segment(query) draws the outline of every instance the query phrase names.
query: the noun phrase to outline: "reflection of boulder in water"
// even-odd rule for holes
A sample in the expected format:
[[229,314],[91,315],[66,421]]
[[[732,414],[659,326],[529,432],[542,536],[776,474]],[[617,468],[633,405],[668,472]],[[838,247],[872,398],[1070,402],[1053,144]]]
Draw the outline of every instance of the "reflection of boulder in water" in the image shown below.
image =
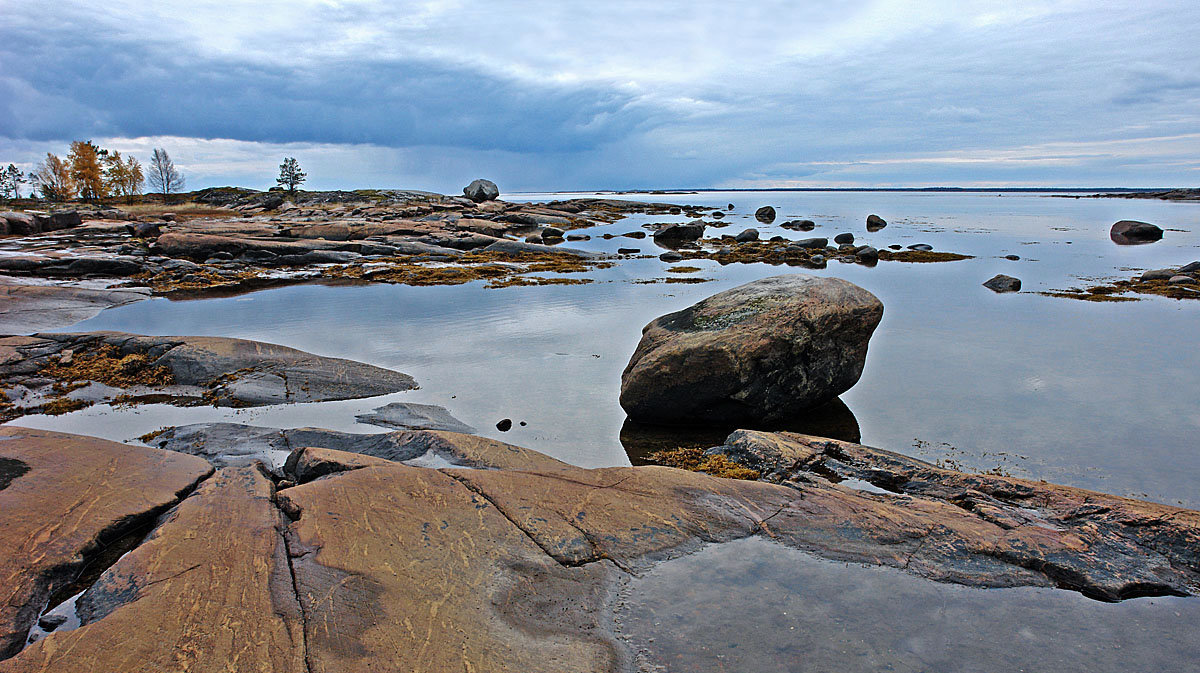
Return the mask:
[[[685,447],[699,447],[706,448],[721,445],[733,431],[746,427],[728,425],[706,426],[702,425],[670,426],[646,424],[626,419],[620,433],[620,439],[633,465],[649,464],[647,457],[654,452]],[[753,428],[787,431],[857,443],[861,440],[859,424],[854,414],[842,400],[836,399],[810,410],[782,425],[774,425],[769,428]]]

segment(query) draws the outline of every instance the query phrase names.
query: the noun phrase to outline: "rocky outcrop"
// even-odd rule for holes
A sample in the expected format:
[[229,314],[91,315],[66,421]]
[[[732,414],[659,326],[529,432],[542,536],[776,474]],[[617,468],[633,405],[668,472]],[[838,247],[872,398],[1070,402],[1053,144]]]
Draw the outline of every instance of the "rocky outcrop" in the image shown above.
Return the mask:
[[104,547],[146,525],[212,471],[208,464],[198,458],[93,438],[25,428],[0,427],[0,475],[10,476],[0,482],[0,660],[16,653],[24,644],[25,638],[50,596],[69,585],[88,561]]
[[170,400],[182,404],[212,404],[220,406],[256,406],[285,403],[336,400],[375,396],[414,388],[417,384],[408,375],[355,361],[319,356],[283,346],[246,340],[214,337],[154,337],[115,332],[38,334],[28,337],[0,337],[0,384],[9,389],[10,413],[52,413],[120,397],[126,402]]
[[633,420],[651,423],[779,423],[838,396],[857,382],[864,365],[869,338],[882,317],[883,306],[872,294],[844,280],[795,274],[763,279],[723,292],[684,310],[657,318],[644,328],[640,342],[622,376],[620,403]]
[[[1108,601],[1147,595],[1189,595],[1200,589],[1200,513],[1038,482],[955,472],[869,447],[801,435],[738,431],[710,452],[760,470],[765,481],[739,481],[663,467],[585,469],[567,466],[524,449],[483,448],[479,457],[504,469],[429,469],[310,445],[293,450],[281,478],[247,467],[221,469],[165,518],[147,540],[102,573],[77,601],[83,626],[53,632],[0,664],[0,673],[101,670],[133,672],[171,670],[321,673],[388,670],[453,671],[630,671],[632,652],[614,633],[613,612],[621,579],[707,545],[758,536],[829,559],[894,567],[933,580],[989,587],[1051,585]],[[32,536],[28,553],[36,555],[53,542],[50,536]],[[1,499],[32,471],[0,491]]]
[[487,179],[476,179],[463,189],[463,193],[467,198],[476,203],[494,200],[499,197],[499,190],[496,184]]
[[1163,229],[1153,224],[1137,221],[1122,220],[1113,224],[1110,230],[1110,237],[1112,241],[1120,245],[1133,245],[1153,242],[1163,239]]
[[[1149,595],[1193,595],[1200,587],[1200,512],[1031,480],[950,470],[891,452],[842,441],[797,434],[738,431],[709,453],[718,453],[761,472],[767,482],[807,483],[804,509],[811,518],[793,534],[792,543],[824,549],[820,555],[896,566],[928,578],[978,586],[1048,585],[1076,591],[1096,599],[1110,601]],[[773,520],[776,526],[788,527],[789,512]]]

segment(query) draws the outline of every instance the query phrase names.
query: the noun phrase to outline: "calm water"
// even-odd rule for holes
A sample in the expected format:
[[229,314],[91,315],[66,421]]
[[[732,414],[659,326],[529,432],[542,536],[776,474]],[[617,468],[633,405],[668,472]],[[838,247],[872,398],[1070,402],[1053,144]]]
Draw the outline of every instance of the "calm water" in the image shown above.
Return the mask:
[[1039,588],[984,590],[931,582],[894,569],[856,566],[823,560],[755,537],[707,548],[688,557],[666,563],[630,583],[617,619],[635,651],[642,650],[642,671],[668,670],[674,673],[709,672],[800,673],[847,673],[889,671],[908,673],[993,673],[1025,671],[1110,673],[1195,671],[1200,652],[1195,626],[1200,620],[1200,600],[1189,598],[1138,599],[1117,604],[1099,603],[1072,592]]
[[[932,460],[948,458],[969,469],[1003,468],[1014,474],[1200,508],[1200,350],[1197,346],[1200,304],[1153,297],[1131,303],[1097,304],[1039,296],[1032,292],[1081,285],[1090,277],[1129,277],[1137,269],[1179,265],[1200,258],[1200,205],[1109,199],[1097,200],[1005,195],[884,193],[711,193],[627,198],[736,206],[728,228],[709,230],[712,236],[756,226],[763,234],[799,238],[849,232],[871,245],[930,243],[935,249],[975,254],[978,259],[938,264],[881,263],[875,268],[838,264],[813,273],[846,278],[878,295],[886,307],[860,383],[842,397],[865,442]],[[593,285],[485,289],[480,283],[451,287],[300,285],[231,298],[185,301],[152,300],[111,310],[66,330],[120,330],[148,334],[213,335],[258,339],[397,369],[415,376],[422,389],[374,399],[245,410],[145,406],[132,410],[94,408],[57,418],[29,417],[22,424],[99,435],[125,441],[164,425],[221,420],[276,426],[314,425],[360,432],[383,430],[354,422],[354,415],[392,401],[440,404],[483,433],[588,467],[629,463],[621,438],[624,415],[617,402],[620,375],[647,321],[725,289],[768,275],[798,271],[784,267],[695,263],[712,282],[696,285],[636,284],[632,280],[668,277],[657,258],[624,262],[614,269],[590,272]],[[1163,242],[1121,248],[1108,240],[1108,227],[1119,219],[1143,219],[1169,229]],[[599,233],[635,231],[650,218],[639,217],[587,231],[594,240],[566,245],[609,251],[625,246],[658,253],[650,240],[598,239]],[[777,222],[802,217],[818,222],[816,232],[792,232],[753,222],[752,211],[768,203],[779,209]],[[1025,293],[997,296],[979,284],[1001,271],[1023,279]],[[887,229],[868,235],[863,221],[873,212],[889,221]],[[502,417],[528,423],[503,434],[494,428]],[[555,195],[520,195],[512,200],[560,198]]]

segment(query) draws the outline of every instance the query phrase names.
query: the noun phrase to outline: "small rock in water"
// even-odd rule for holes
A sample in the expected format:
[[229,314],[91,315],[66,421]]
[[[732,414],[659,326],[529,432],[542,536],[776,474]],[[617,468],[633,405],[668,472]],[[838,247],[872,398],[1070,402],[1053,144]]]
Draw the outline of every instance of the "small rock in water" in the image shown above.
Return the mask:
[[877,215],[872,214],[867,217],[866,223],[868,231],[877,231],[887,226],[887,222]]
[[764,206],[755,211],[755,218],[759,221],[765,223],[770,223],[774,221],[776,217],[776,210],[771,206]]
[[800,219],[802,220],[792,220],[784,222],[780,225],[782,228],[801,231],[810,231],[814,229],[816,225],[814,221]]
[[744,242],[757,241],[759,238],[759,233],[757,229],[750,228],[741,232],[735,236],[735,241],[740,242]]
[[710,215],[715,219],[721,219],[725,217],[725,213],[724,213],[720,211],[715,211]]
[[640,249],[628,248],[618,248],[617,253],[625,255],[632,254],[637,254],[641,252]]
[[556,227],[544,227],[541,232],[541,237],[544,239],[562,239],[564,234],[563,230]]
[[732,211],[735,207],[734,204],[730,203],[726,205],[728,206],[727,207],[726,210]]
[[828,239],[824,238],[810,238],[796,241],[794,244],[802,248],[807,248],[816,249],[825,248],[828,244]]
[[1016,292],[1021,290],[1021,281],[1017,278],[1001,274],[999,274],[983,283],[983,286],[998,293]]
[[623,234],[620,236],[635,239],[644,239],[647,234],[643,231],[636,231]]
[[1154,242],[1163,238],[1163,230],[1157,226],[1146,222],[1123,220],[1112,225],[1110,232],[1110,239],[1120,245],[1125,245]]
[[826,264],[826,258],[822,255],[816,254],[818,255],[812,255],[808,260],[811,265],[819,267],[824,267]]
[[933,247],[928,244],[914,244],[908,246],[908,249],[918,251],[932,251]]
[[854,242],[855,238],[853,234],[848,232],[846,233],[840,233],[834,237],[834,242],[838,244],[849,244]]
[[663,253],[659,255],[659,259],[666,262],[673,262],[680,261],[684,259],[682,254],[678,252],[674,251],[669,251]]
[[498,422],[496,426],[499,431],[505,432],[509,431],[512,427],[513,423],[511,419],[505,418]]
[[60,614],[45,614],[38,621],[38,626],[45,631],[50,632],[56,629],[67,621],[67,616]]
[[701,221],[695,221],[684,224],[670,224],[654,233],[653,236],[656,240],[697,240],[703,236],[706,225]]
[[1021,259],[1020,258],[1019,256],[1015,254],[1005,255],[1005,259],[1013,261],[1017,261]]
[[869,246],[862,246],[855,251],[855,257],[860,263],[869,264],[877,263],[879,259],[879,254],[876,248]]
[[901,250],[902,246],[898,244],[893,244],[888,246],[889,249],[894,250]]
[[581,234],[566,234],[566,240],[571,241],[586,241],[591,239],[591,235]]
[[1155,269],[1146,271],[1140,276],[1140,281],[1163,280],[1168,280],[1180,273],[1174,269]]

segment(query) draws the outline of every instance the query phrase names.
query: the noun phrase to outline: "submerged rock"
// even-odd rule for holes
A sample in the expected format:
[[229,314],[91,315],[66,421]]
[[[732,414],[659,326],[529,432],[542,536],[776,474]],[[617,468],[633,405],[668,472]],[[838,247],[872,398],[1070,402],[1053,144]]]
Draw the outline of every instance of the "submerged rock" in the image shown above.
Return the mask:
[[472,201],[478,203],[497,199],[499,195],[499,190],[496,184],[490,180],[482,179],[476,179],[463,189],[463,194]]
[[1020,279],[1002,274],[999,274],[984,282],[983,286],[998,293],[1017,292],[1021,290],[1021,283]]
[[355,417],[358,422],[393,428],[429,430],[443,430],[462,433],[474,433],[475,429],[453,417],[448,410],[443,407],[435,405],[408,403],[392,403],[375,409],[369,414],[360,414]]
[[1110,230],[1110,238],[1117,244],[1124,245],[1148,243],[1163,239],[1163,229],[1153,224],[1137,221],[1122,220],[1113,224]]
[[883,305],[871,293],[844,280],[796,274],[763,279],[717,294],[687,309],[660,317],[644,327],[642,338],[622,376],[620,403],[633,420],[651,423],[754,423],[783,421],[830,400],[853,386],[861,376],[870,336],[882,317]]
[[780,226],[785,229],[801,231],[810,231],[814,229],[816,225],[814,221],[805,219],[800,219],[798,220],[790,220],[782,223]]

